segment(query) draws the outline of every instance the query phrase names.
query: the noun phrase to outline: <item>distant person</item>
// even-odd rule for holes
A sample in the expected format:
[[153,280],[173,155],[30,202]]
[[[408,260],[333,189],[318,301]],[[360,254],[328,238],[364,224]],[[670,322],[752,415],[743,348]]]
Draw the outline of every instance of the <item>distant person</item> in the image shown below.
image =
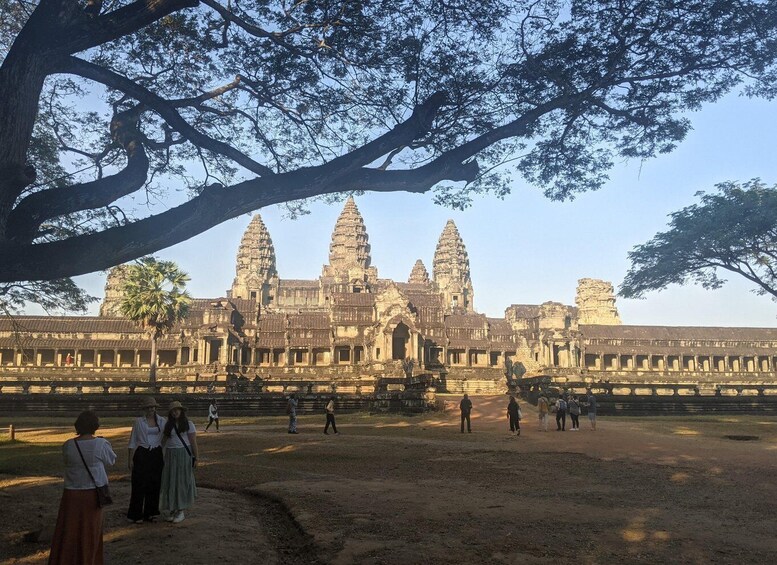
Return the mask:
[[465,393],[460,403],[461,421],[461,433],[464,433],[465,421],[466,421],[467,432],[471,434],[471,423],[470,419],[471,417],[472,403],[467,394]]
[[69,352],[66,356],[66,361],[65,359],[66,366],[72,366],[73,362],[73,358],[71,354]]
[[64,490],[60,504],[49,557],[48,565],[100,565],[104,564],[103,545],[103,508],[97,505],[97,488],[108,485],[108,479],[105,467],[115,464],[116,456],[111,445],[106,439],[94,436],[95,431],[99,428],[99,419],[93,411],[83,411],[77,418],[74,425],[78,437],[66,441],[62,448],[65,466],[64,481]]
[[567,408],[567,404],[563,397],[560,395],[556,402],[556,415],[557,431],[565,431],[566,414]]
[[335,396],[331,396],[325,407],[326,415],[326,423],[325,425],[324,434],[328,434],[328,430],[330,426],[332,427],[334,434],[338,434],[336,426],[334,413],[335,411]]
[[572,431],[579,431],[579,426],[580,404],[577,395],[573,395],[568,401],[567,404],[572,426]]
[[549,402],[544,392],[541,392],[538,401],[538,415],[540,431],[548,431],[548,415],[550,411],[550,407]]
[[507,409],[507,417],[509,421],[510,432],[514,435],[520,436],[520,426],[521,412],[517,401],[514,395],[511,394]]
[[587,402],[588,416],[592,430],[596,432],[596,423],[597,403],[597,399],[590,388],[587,392]]
[[159,504],[162,474],[164,463],[162,444],[162,432],[167,422],[166,418],[159,416],[156,412],[158,405],[153,397],[146,397],[141,404],[144,415],[136,419],[133,425],[128,446],[128,464],[131,474],[131,493],[127,519],[132,522],[139,523],[144,521],[151,522],[159,515]]
[[286,410],[289,417],[288,434],[297,434],[297,413],[298,401],[294,392],[288,398]]
[[173,401],[170,405],[166,424],[163,430],[164,466],[161,483],[160,504],[160,510],[166,513],[166,520],[175,523],[180,523],[185,519],[184,511],[192,506],[197,495],[194,471],[197,465],[198,448],[196,440],[196,429],[193,423],[186,417],[186,410],[179,401]]
[[219,419],[217,402],[214,398],[209,405],[208,414],[209,421],[206,426],[204,431],[207,432],[210,426],[215,422],[216,427],[216,431],[219,432]]

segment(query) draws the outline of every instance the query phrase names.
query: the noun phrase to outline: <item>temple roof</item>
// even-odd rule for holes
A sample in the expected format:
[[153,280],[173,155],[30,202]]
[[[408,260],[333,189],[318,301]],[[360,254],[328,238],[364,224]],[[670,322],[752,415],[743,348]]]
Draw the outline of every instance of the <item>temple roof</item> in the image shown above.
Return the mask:
[[430,282],[429,275],[427,270],[421,259],[418,259],[415,263],[409,276],[408,281],[409,284],[418,285],[425,285]]
[[96,333],[100,332],[113,333],[143,333],[142,329],[130,320],[123,318],[116,318],[81,316],[14,316],[13,318],[7,317],[0,317],[0,332],[24,332],[47,333]]
[[369,268],[371,261],[369,239],[362,217],[357,208],[353,197],[349,197],[335,225],[330,246],[329,265],[336,270],[346,270],[350,267],[358,266],[364,269]]
[[585,339],[653,340],[660,341],[682,341],[697,340],[720,341],[777,341],[777,328],[718,327],[656,326],[610,325],[580,325],[579,330]]
[[464,283],[470,282],[470,269],[467,251],[457,228],[453,220],[448,220],[438,242],[433,261],[433,279],[442,284],[452,280]]

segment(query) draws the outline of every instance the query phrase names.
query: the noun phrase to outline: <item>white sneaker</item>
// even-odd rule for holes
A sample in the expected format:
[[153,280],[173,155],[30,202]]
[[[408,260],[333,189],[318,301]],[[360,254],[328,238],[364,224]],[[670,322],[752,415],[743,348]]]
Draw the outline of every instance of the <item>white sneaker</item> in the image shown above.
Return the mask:
[[180,512],[177,512],[172,520],[173,523],[178,523],[182,522],[185,518],[184,512],[182,511],[178,511]]
[[165,514],[164,519],[167,522],[172,522],[175,516],[176,516],[176,512],[170,512]]

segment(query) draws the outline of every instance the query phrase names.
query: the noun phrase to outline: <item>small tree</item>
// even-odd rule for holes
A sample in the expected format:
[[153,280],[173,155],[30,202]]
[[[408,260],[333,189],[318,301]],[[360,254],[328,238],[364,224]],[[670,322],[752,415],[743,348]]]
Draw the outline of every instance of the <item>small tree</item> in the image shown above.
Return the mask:
[[647,243],[635,247],[629,254],[631,266],[620,288],[620,295],[629,298],[637,298],[652,290],[661,290],[672,284],[697,283],[708,289],[719,288],[726,281],[718,276],[719,268],[739,275],[756,284],[755,293],[766,294],[777,300],[777,186],[767,187],[758,178],[745,183],[727,182],[716,185],[717,193],[697,193],[702,202],[672,213],[668,231],[659,233]]
[[145,257],[127,268],[127,277],[123,286],[123,297],[120,304],[120,310],[123,315],[137,323],[147,330],[151,339],[150,384],[156,384],[157,352],[157,343],[160,336],[186,317],[191,299],[185,289],[186,282],[190,280],[188,275],[179,269],[176,264],[170,261],[159,261],[152,257]]

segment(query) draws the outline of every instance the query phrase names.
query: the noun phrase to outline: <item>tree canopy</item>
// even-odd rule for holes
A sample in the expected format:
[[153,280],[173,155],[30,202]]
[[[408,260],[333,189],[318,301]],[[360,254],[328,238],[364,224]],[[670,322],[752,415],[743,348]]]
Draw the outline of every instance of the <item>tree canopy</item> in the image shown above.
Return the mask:
[[185,289],[189,276],[180,270],[176,264],[170,261],[159,261],[152,257],[145,257],[134,263],[127,266],[119,309],[124,316],[140,325],[148,331],[151,338],[150,380],[155,383],[157,363],[156,359],[157,339],[187,316],[191,299]]
[[757,178],[745,183],[727,182],[716,185],[717,193],[697,193],[701,202],[687,207],[671,215],[669,230],[659,233],[647,243],[635,247],[629,254],[631,266],[620,288],[620,295],[629,298],[637,298],[652,290],[661,290],[672,284],[696,283],[710,289],[719,288],[726,281],[717,274],[722,270],[742,276],[756,285],[756,292],[777,299],[777,186],[768,187]]
[[[221,222],[268,205],[351,191],[430,191],[439,203],[463,208],[476,193],[506,194],[515,173],[554,200],[601,187],[613,162],[626,158],[646,159],[672,150],[691,128],[686,114],[736,88],[770,96],[777,54],[777,5],[771,0],[679,0],[360,0],[0,0],[0,282],[56,279],[104,269],[183,241]],[[182,183],[186,194],[169,194]]]

